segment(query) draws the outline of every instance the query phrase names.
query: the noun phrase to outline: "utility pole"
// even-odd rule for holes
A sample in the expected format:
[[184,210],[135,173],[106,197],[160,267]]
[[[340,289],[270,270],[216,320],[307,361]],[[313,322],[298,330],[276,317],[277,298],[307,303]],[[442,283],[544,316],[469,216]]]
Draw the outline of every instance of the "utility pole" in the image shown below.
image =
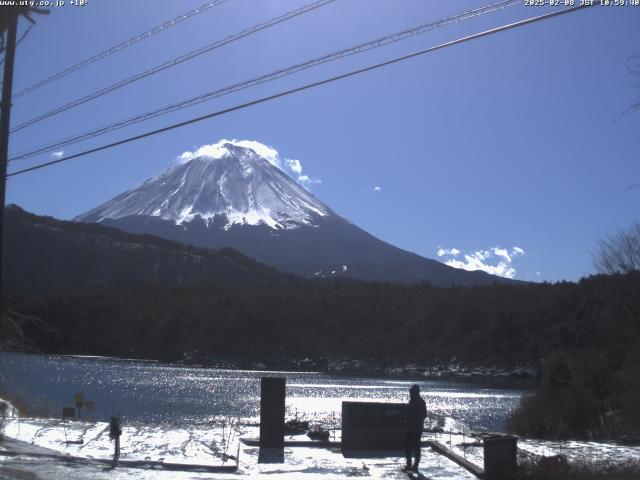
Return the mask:
[[13,74],[18,18],[20,12],[16,9],[10,9],[6,14],[5,21],[3,26],[6,31],[6,45],[2,94],[0,113],[0,308],[4,307],[2,298],[3,290],[3,280],[4,226],[4,219],[6,188],[6,179],[8,155],[10,120]]
[[0,7],[0,36],[4,35],[6,30],[5,55],[2,94],[0,106],[0,314],[4,313],[2,298],[4,280],[3,282],[4,224],[6,189],[6,180],[8,157],[9,138],[12,89],[18,19],[22,15],[33,24],[34,22],[30,16],[30,12],[49,14],[48,10],[19,6],[21,7]]

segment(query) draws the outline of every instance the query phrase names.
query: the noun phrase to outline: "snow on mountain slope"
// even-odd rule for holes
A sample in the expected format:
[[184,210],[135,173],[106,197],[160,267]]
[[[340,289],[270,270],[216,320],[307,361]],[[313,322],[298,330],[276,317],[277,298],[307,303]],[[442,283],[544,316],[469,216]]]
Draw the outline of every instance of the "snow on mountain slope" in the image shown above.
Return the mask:
[[275,150],[256,141],[222,141],[182,154],[180,163],[154,178],[77,217],[77,221],[96,222],[135,234],[150,234],[182,243],[207,248],[231,247],[260,262],[283,271],[306,277],[337,276],[402,283],[428,282],[434,285],[481,285],[506,280],[477,271],[472,272],[456,269],[398,248],[375,237],[338,215],[284,172],[287,167],[299,181],[308,180],[298,160],[280,160]]
[[329,207],[322,203],[264,156],[259,155],[253,149],[230,142],[215,144],[213,149],[193,158],[183,155],[183,162],[138,186],[77,217],[77,221],[100,222],[106,219],[116,219],[133,215],[157,217],[180,224],[187,223],[199,216],[206,222],[212,221],[215,217],[224,215],[227,220],[226,229],[235,224],[246,225],[265,225],[273,229],[292,229],[313,224],[316,218],[334,215]]

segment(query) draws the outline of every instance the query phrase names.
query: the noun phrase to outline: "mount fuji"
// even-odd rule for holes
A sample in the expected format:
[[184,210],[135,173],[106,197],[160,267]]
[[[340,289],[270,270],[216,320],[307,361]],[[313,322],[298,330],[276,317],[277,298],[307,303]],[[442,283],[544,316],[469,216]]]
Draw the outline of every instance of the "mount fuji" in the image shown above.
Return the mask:
[[201,247],[232,247],[265,264],[306,277],[346,276],[359,279],[407,283],[428,282],[436,286],[461,285],[476,285],[513,281],[478,271],[470,272],[454,268],[403,250],[378,239],[340,216],[285,173],[269,154],[247,145],[255,142],[221,141],[195,153],[183,154],[182,161],[159,175],[74,218],[78,222],[96,222],[132,233],[146,233]]

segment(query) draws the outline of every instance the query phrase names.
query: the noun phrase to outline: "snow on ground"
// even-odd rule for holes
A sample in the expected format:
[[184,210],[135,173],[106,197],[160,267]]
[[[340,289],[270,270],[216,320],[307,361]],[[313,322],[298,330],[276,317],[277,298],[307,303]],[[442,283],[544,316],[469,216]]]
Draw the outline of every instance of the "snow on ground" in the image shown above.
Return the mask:
[[[147,461],[210,465],[221,465],[225,450],[220,429],[211,431],[200,428],[176,428],[169,426],[141,425],[123,425],[122,431],[120,459],[125,460],[147,460]],[[105,422],[88,422],[37,418],[19,419],[11,419],[5,429],[5,434],[9,437],[71,456],[88,458],[107,459],[112,458],[114,449],[113,442],[109,437],[109,424]],[[235,455],[237,448],[237,434],[234,434],[230,447],[227,452]]]
[[[90,422],[44,418],[21,418],[12,410],[12,417],[8,418],[4,430],[7,440],[0,444],[0,479],[36,480],[41,479],[107,479],[111,480],[130,479],[152,480],[217,478],[230,479],[241,477],[280,479],[319,479],[326,480],[349,477],[363,477],[388,479],[408,477],[400,471],[405,460],[397,457],[365,458],[344,458],[337,448],[285,447],[283,463],[258,463],[259,449],[241,442],[240,438],[258,438],[257,426],[243,425],[231,427],[225,419],[213,419],[210,426],[133,423],[124,423],[121,441],[121,461],[151,461],[156,467],[143,469],[120,466],[113,471],[104,463],[96,460],[111,460],[113,453],[113,444],[108,435],[109,425],[104,422]],[[517,443],[520,449],[539,455],[565,454],[570,460],[625,462],[634,459],[640,459],[640,448],[592,442],[546,442],[522,439]],[[424,446],[420,474],[427,479],[470,479],[475,477],[456,464]],[[477,465],[483,465],[483,448],[474,445],[474,438],[460,434],[424,434],[423,440],[436,440]],[[236,466],[236,455],[239,459],[238,470],[233,473],[207,473],[166,470],[167,464],[201,465],[216,466]],[[305,436],[286,437],[293,440],[308,440]],[[455,430],[456,424],[445,424],[446,429]],[[337,432],[331,440],[339,440],[341,432]],[[18,455],[2,454],[2,450],[12,452]]]
[[640,446],[628,446],[609,443],[578,441],[539,441],[527,439],[521,439],[518,443],[519,448],[533,454],[545,456],[562,455],[566,456],[568,460],[573,461],[601,462],[605,463],[622,464],[630,462],[640,462]]
[[[208,465],[223,465],[222,456],[225,452],[234,456],[239,452],[239,467],[236,473],[208,473],[165,471],[161,467],[144,469],[119,467],[111,472],[105,464],[87,462],[97,459],[112,459],[113,445],[108,436],[108,424],[50,419],[16,417],[9,420],[4,433],[10,440],[4,444],[4,448],[21,454],[17,456],[0,456],[0,478],[49,479],[151,479],[155,480],[215,478],[228,479],[241,477],[281,479],[327,479],[351,477],[386,478],[408,478],[401,470],[405,460],[397,457],[369,458],[344,458],[338,449],[303,447],[286,447],[284,451],[284,463],[258,463],[259,449],[239,442],[239,436],[255,438],[259,435],[257,427],[244,426],[230,434],[228,429],[223,433],[229,441],[223,442],[222,429],[175,428],[171,426],[124,425],[120,460],[146,460],[156,462]],[[424,447],[421,474],[427,479],[460,479],[475,478],[456,464]],[[225,465],[236,465],[233,458],[226,461]],[[36,455],[44,453],[53,457],[43,457]],[[226,449],[224,443],[230,443]]]

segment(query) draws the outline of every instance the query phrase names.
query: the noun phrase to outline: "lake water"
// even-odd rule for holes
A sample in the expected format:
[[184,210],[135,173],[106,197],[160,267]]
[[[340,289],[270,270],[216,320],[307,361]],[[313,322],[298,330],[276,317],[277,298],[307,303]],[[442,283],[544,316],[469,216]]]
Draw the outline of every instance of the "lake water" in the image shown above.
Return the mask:
[[153,423],[181,423],[203,425],[221,418],[233,418],[245,423],[257,422],[259,415],[260,376],[285,376],[287,380],[286,400],[287,416],[296,416],[329,426],[339,425],[342,400],[401,402],[408,401],[408,389],[412,383],[419,383],[433,421],[446,422],[448,426],[460,428],[464,425],[477,429],[501,430],[508,415],[516,408],[524,389],[499,387],[486,380],[480,382],[436,379],[419,381],[330,375],[320,373],[268,372],[181,367],[156,363],[97,358],[0,353],[0,396],[4,394],[27,409],[27,413],[60,417],[63,406],[73,406],[74,394],[81,393],[94,404],[93,411],[83,413],[94,420],[107,420],[114,411],[131,421]]
[[[149,362],[96,358],[0,353],[0,397],[9,399],[31,418],[15,417],[8,421],[5,430],[7,436],[76,457],[109,458],[113,448],[106,421],[115,412],[123,418],[122,458],[197,464],[220,464],[231,454],[240,453],[240,472],[261,478],[298,478],[305,471],[305,478],[343,478],[347,476],[371,476],[377,478],[397,478],[399,459],[368,459],[366,464],[343,458],[339,452],[313,448],[293,448],[285,450],[285,464],[271,467],[257,463],[257,450],[239,442],[239,437],[256,437],[258,433],[260,378],[264,376],[285,376],[287,381],[286,400],[287,418],[297,417],[330,428],[334,439],[340,440],[341,402],[345,400],[407,402],[409,385],[418,383],[426,400],[430,425],[441,425],[448,433],[468,430],[502,431],[507,418],[532,385],[510,381],[438,379],[434,380],[390,379],[294,372],[266,372],[184,367]],[[573,460],[626,462],[640,459],[640,448],[590,442],[554,442],[520,439],[518,448],[535,454],[550,455],[561,453]],[[440,455],[425,452],[423,460],[426,477],[447,479],[472,478],[470,474]],[[482,448],[466,448],[464,434],[426,434],[425,438],[443,442],[478,465],[483,465]],[[94,407],[83,411],[83,421],[60,421],[62,406],[73,406],[75,393],[81,393]],[[99,470],[91,477],[86,470],[77,470],[78,478],[104,478]]]

